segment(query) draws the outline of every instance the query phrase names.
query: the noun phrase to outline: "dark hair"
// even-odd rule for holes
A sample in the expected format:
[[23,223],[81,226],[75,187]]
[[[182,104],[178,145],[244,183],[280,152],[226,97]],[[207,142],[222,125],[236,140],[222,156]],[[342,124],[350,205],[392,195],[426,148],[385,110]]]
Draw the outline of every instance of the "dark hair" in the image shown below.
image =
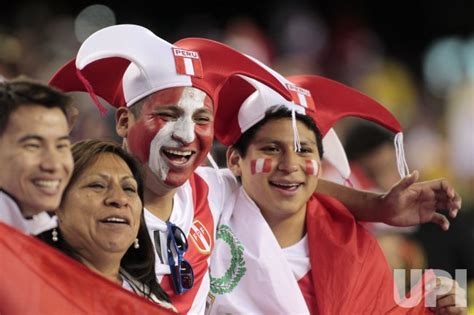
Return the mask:
[[[78,179],[84,171],[98,159],[101,154],[108,153],[114,154],[121,158],[129,167],[137,184],[137,192],[143,205],[144,197],[144,184],[141,166],[133,157],[117,144],[109,141],[97,140],[83,140],[72,145],[72,153],[75,165],[73,174],[64,194],[65,197],[70,188]],[[155,254],[153,244],[149,236],[142,209],[139,228],[137,237],[139,241],[140,246],[137,250],[131,246],[127,251],[121,261],[121,267],[137,280],[147,285],[150,289],[150,293],[154,294],[161,300],[169,302],[169,297],[156,280],[155,267]],[[51,232],[42,233],[39,237],[44,241],[63,252],[74,259],[79,260],[75,251],[63,238],[58,230],[58,242],[51,241]]]
[[[248,148],[255,135],[267,122],[283,118],[287,118],[291,119],[292,113],[288,108],[281,106],[275,106],[268,109],[263,119],[242,134],[238,140],[232,147],[236,149],[242,157],[246,156]],[[321,159],[323,156],[322,135],[319,129],[316,125],[312,118],[306,115],[296,113],[295,115],[297,120],[303,123],[306,127],[314,132],[317,146],[320,157]]]
[[346,138],[344,142],[344,147],[349,161],[356,160],[370,153],[383,144],[388,143],[392,143],[394,137],[392,133],[376,124],[371,122],[359,122],[348,129]]
[[129,107],[128,107],[130,112],[134,115],[135,118],[138,118],[141,114],[143,107],[147,98],[147,97],[144,98],[135,103]]
[[72,99],[68,96],[57,90],[49,86],[26,79],[22,78],[9,81],[0,82],[0,136],[4,133],[7,127],[11,114],[17,110],[20,106],[42,106],[46,108],[59,108],[68,119],[68,112],[70,107],[72,107]]

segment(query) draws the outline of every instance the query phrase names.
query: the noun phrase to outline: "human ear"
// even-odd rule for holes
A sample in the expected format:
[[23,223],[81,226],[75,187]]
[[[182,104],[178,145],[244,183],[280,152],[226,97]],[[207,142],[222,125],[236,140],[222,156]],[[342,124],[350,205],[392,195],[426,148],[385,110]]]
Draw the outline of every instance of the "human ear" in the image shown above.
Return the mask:
[[127,107],[120,107],[116,112],[115,116],[116,122],[116,131],[119,136],[123,138],[127,137],[130,124],[130,121],[132,114]]
[[226,154],[227,166],[236,177],[240,177],[242,172],[241,170],[240,163],[242,158],[241,157],[239,152],[234,148],[230,146],[227,150]]

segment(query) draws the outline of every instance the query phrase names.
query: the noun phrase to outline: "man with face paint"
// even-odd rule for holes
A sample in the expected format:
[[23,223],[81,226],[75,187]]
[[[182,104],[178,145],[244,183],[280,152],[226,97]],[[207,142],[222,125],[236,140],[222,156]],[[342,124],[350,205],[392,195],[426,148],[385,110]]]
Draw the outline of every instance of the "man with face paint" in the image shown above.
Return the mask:
[[[145,214],[148,227],[157,251],[156,270],[162,286],[170,296],[174,306],[182,313],[203,313],[209,286],[208,270],[210,254],[214,246],[216,225],[220,218],[225,199],[237,185],[232,175],[224,171],[225,175],[208,168],[198,168],[211,148],[213,133],[213,117],[218,103],[218,91],[237,75],[245,75],[262,81],[290,99],[288,90],[268,72],[253,61],[225,46],[209,40],[189,39],[171,45],[144,28],[133,25],[117,25],[96,32],[83,43],[76,58],[57,73],[50,83],[66,91],[88,91],[94,99],[97,94],[117,108],[117,131],[124,139],[124,146],[144,164],[146,173]],[[236,97],[246,97],[253,87],[247,85],[235,90]],[[188,281],[191,276],[187,263],[192,266],[194,274],[194,285]],[[181,244],[183,240],[180,230],[187,236],[187,244]],[[125,39],[128,43],[126,47],[122,44]],[[175,268],[182,262],[181,268]]]
[[117,133],[126,139],[126,145],[143,164],[147,164],[152,174],[156,176],[158,180],[154,187],[164,184],[169,187],[178,187],[191,177],[192,173],[202,162],[211,148],[213,137],[213,107],[211,99],[202,91],[193,87],[177,87],[159,91],[145,98],[133,106],[130,110],[124,107],[117,109]]

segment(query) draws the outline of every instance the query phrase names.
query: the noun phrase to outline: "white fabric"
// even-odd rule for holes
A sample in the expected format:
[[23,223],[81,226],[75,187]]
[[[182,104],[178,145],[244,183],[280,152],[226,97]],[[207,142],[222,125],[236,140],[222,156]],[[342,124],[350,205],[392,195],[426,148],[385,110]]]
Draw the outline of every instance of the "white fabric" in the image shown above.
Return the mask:
[[328,132],[323,139],[323,146],[324,152],[323,159],[328,161],[339,173],[345,180],[349,179],[351,171],[347,157],[344,149],[342,144],[339,139],[335,131],[331,128]]
[[305,114],[305,108],[285,99],[285,98],[266,85],[246,76],[240,75],[240,76],[254,86],[256,89],[242,104],[239,110],[238,117],[239,125],[242,133],[250,128],[264,118],[266,111],[270,108],[276,105],[282,105],[290,110],[294,110],[301,114]]
[[210,314],[310,314],[295,277],[292,269],[272,232],[255,203],[249,197],[241,187],[234,195],[227,198],[219,229],[229,226],[234,238],[239,241],[234,243],[235,247],[243,249],[242,255],[244,262],[243,267],[238,254],[232,259],[229,243],[218,239],[211,261],[211,277],[222,279],[231,266],[240,266],[240,270],[245,269],[243,276],[239,279],[232,274],[230,284],[238,282],[234,288],[230,285],[225,286],[229,292],[217,294],[215,286],[211,289],[214,296],[214,301],[207,311]]
[[289,247],[282,249],[284,255],[289,264],[292,271],[297,281],[304,277],[311,269],[310,257],[309,256],[308,238],[306,234],[299,242]]
[[45,211],[33,216],[31,219],[24,218],[17,204],[9,195],[2,191],[0,191],[0,221],[8,225],[13,227],[26,234],[36,235],[53,228],[57,226],[57,222],[56,217],[50,217]]
[[172,87],[188,86],[192,86],[191,78],[187,75],[178,74],[176,70],[174,56],[172,50],[175,46],[160,38],[146,28],[136,25],[125,24],[123,25],[116,25],[104,28],[94,33],[84,41],[79,50],[76,59],[76,67],[81,70],[95,61],[106,58],[113,57],[121,57],[130,60],[131,62],[124,75],[123,80],[124,95],[127,106],[131,106],[137,101],[150,94],[156,91]]
[[[218,170],[208,167],[199,167],[196,172],[208,185],[209,189],[208,202],[213,218],[215,224],[214,229],[214,235],[227,196],[238,187],[237,181],[229,170]],[[192,193],[192,189],[188,180],[186,183],[178,188],[173,199],[173,209],[169,220],[180,227],[187,236],[192,226],[194,215],[194,210]],[[155,247],[154,232],[156,230],[160,231],[161,249],[161,254],[164,264],[161,260],[155,250],[155,270],[157,274],[158,281],[161,282],[164,274],[170,274],[170,270],[167,262],[166,239],[167,241],[167,228],[166,223],[145,209],[145,219],[150,236]],[[210,282],[208,272],[207,272],[196,295],[191,308],[187,314],[204,314],[205,311],[206,301],[210,287]],[[211,241],[215,242],[215,238]]]

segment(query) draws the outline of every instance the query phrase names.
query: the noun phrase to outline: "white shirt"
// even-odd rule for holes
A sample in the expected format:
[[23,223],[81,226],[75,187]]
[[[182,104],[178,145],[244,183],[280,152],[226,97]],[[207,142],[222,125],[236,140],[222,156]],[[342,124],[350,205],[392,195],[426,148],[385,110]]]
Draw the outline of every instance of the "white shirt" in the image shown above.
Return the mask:
[[18,205],[14,199],[4,191],[0,190],[0,221],[26,234],[36,235],[58,226],[56,217],[50,217],[47,212],[42,212],[29,219],[24,218]]

